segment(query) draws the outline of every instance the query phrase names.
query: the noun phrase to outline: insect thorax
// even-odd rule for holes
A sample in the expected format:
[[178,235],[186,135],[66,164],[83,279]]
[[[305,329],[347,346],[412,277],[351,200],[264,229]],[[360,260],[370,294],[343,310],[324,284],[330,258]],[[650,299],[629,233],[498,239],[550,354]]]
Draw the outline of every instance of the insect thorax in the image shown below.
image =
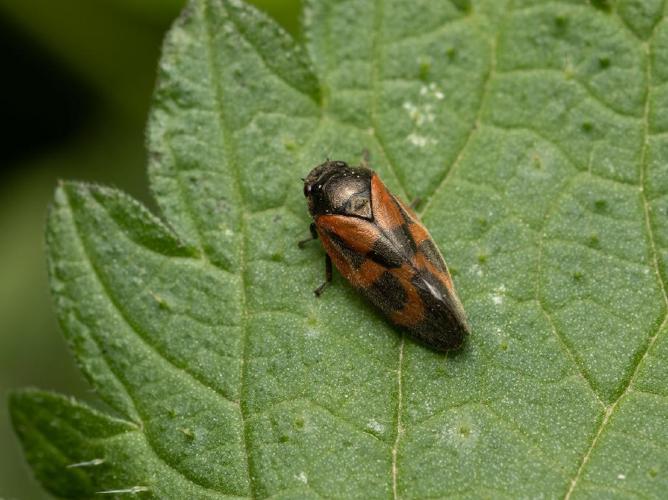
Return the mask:
[[309,209],[313,215],[337,214],[358,217],[372,220],[371,179],[373,172],[364,168],[351,168],[345,162],[337,161],[329,161],[317,167],[310,173],[305,182],[305,193],[309,199]]

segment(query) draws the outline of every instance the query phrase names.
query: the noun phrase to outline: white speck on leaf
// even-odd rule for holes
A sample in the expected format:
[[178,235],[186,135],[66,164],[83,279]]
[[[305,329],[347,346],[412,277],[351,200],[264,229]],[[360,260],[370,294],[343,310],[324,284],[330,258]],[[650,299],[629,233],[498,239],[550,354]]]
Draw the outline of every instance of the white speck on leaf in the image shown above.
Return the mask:
[[97,466],[102,464],[106,461],[102,458],[96,458],[88,461],[84,461],[67,465],[66,467],[69,468],[90,467],[93,466]]
[[435,114],[433,112],[433,105],[428,103],[419,105],[416,105],[409,101],[405,101],[402,106],[408,114],[410,119],[414,122],[417,127],[421,127],[426,124],[434,122],[435,118]]
[[416,133],[412,133],[407,136],[407,140],[414,146],[419,147],[424,147],[431,144],[435,144],[436,142],[434,139],[423,136]]
[[105,494],[116,495],[125,494],[134,495],[143,492],[147,492],[151,490],[145,486],[132,486],[134,487],[127,488],[107,490],[99,491],[95,493],[100,494]]
[[429,97],[436,98],[434,99],[440,100],[444,99],[445,95],[441,89],[433,81],[428,85],[423,85],[420,89],[420,96]]
[[503,303],[504,301],[504,295],[506,291],[506,289],[505,285],[500,285],[496,290],[496,294],[495,292],[492,296],[492,300],[495,305],[499,305]]
[[367,424],[368,428],[373,431],[377,433],[381,433],[385,430],[385,426],[375,420],[371,419]]
[[318,331],[313,329],[308,329],[310,330],[306,330],[305,335],[308,338],[316,338],[319,336],[319,332]]

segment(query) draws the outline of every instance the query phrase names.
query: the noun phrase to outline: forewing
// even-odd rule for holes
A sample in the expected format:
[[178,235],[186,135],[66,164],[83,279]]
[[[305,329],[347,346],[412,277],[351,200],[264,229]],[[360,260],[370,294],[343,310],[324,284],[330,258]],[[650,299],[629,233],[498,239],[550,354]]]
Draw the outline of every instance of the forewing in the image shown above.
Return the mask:
[[394,311],[390,316],[393,322],[406,327],[426,343],[438,349],[445,350],[459,346],[468,331],[468,326],[463,308],[454,288],[446,263],[426,228],[422,224],[413,210],[396,197],[390,193],[378,177],[374,176],[371,180],[374,221],[392,238],[394,246],[402,246],[402,255],[408,265],[393,272],[402,283],[406,297],[405,306]]
[[[401,248],[396,246],[395,242],[387,237],[387,233],[373,221],[369,221],[361,218],[338,215],[324,215],[316,218],[316,227],[326,249],[343,275],[357,286],[366,286],[369,282],[370,277],[376,274],[357,276],[377,267],[370,264],[373,263],[385,269],[398,268],[408,260]],[[338,265],[335,258],[334,254],[346,261],[342,267]]]
[[373,221],[385,237],[387,246],[392,248],[388,250],[399,255],[402,263],[411,263],[417,250],[416,243],[410,229],[412,218],[402,205],[387,189],[378,176],[374,174],[371,180],[371,193]]
[[375,223],[357,218],[334,215],[318,217],[316,226],[325,249],[339,271],[348,281],[386,314],[390,316],[397,311],[403,309],[412,298],[417,299],[416,293],[410,294],[410,279],[413,273],[411,266],[397,250]]

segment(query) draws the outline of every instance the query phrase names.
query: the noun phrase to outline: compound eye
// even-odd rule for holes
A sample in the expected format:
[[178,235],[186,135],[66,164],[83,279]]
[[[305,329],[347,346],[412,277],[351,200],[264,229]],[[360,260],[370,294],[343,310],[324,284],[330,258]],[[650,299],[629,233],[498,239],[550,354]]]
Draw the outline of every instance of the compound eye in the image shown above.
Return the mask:
[[305,183],[304,186],[303,193],[304,191],[304,196],[307,197],[309,196],[311,188],[310,189],[310,185]]

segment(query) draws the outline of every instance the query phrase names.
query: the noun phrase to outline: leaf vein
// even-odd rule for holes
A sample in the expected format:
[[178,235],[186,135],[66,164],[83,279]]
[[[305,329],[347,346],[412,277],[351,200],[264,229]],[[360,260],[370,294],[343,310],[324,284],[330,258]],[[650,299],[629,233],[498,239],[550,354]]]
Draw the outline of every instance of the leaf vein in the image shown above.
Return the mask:
[[602,107],[612,113],[618,118],[635,121],[642,120],[642,115],[635,115],[616,108],[610,103],[604,101],[602,97],[594,92],[594,91],[586,82],[574,77],[566,77],[564,71],[559,69],[546,67],[542,68],[536,67],[528,68],[516,68],[496,72],[500,76],[529,73],[529,74],[536,73],[555,74],[563,76],[563,82],[571,82],[584,91],[586,95]]
[[[106,284],[102,279],[96,266],[88,251],[87,247],[83,239],[75,217],[72,217],[74,228],[79,240],[79,244],[85,257],[89,264],[92,272],[112,305],[119,315],[143,343],[157,354],[167,363],[175,368],[188,375],[207,389],[215,392],[218,396],[223,397],[212,388],[202,383],[191,374],[175,365],[167,358],[163,356],[148,343],[143,338],[128,320],[123,312],[118,306],[115,300],[111,294]],[[146,434],[142,432],[148,448],[159,461],[189,482],[204,489],[217,493],[227,493],[222,491],[212,489],[200,483],[186,473],[178,469],[174,466],[158,452],[153,443]],[[105,355],[101,354],[110,371],[125,390],[137,416],[143,420],[143,416],[139,411],[133,396],[127,385],[108,361]],[[68,202],[70,211],[73,215],[73,208],[68,195]],[[95,344],[99,346],[98,340],[91,335],[91,338]],[[140,429],[144,428],[143,422],[144,421],[140,421]],[[230,401],[226,399],[224,400],[229,403]]]
[[383,17],[384,13],[383,4],[383,0],[376,0],[373,20],[374,24],[372,44],[371,67],[372,71],[371,78],[371,111],[370,115],[373,134],[376,141],[392,175],[395,179],[400,190],[403,198],[407,200],[408,192],[400,175],[395,161],[391,157],[387,145],[384,140],[379,131],[380,123],[378,120],[378,111],[382,70],[381,66],[382,54],[381,36],[383,24]]
[[[246,257],[245,240],[247,231],[245,225],[245,214],[239,217],[239,228],[241,235],[239,249],[240,273],[240,292],[242,317],[241,318],[241,348],[239,382],[239,412],[243,431],[242,440],[245,452],[249,491],[251,498],[257,497],[253,471],[253,465],[247,419],[247,411],[244,404],[246,400],[247,357],[249,340],[246,287]],[[205,35],[206,35],[207,59],[210,73],[209,78],[212,83],[218,112],[217,117],[223,144],[228,154],[228,162],[231,167],[236,191],[239,198],[240,207],[243,212],[245,203],[242,188],[239,162],[236,156],[236,149],[232,139],[232,135],[225,118],[225,101],[222,86],[217,80],[218,75],[222,73],[216,59],[214,43],[214,35],[210,21],[213,15],[207,15],[209,1],[205,0],[203,11]],[[220,0],[214,0],[219,6],[220,11],[224,11],[225,7]]]
[[[499,27],[497,31],[489,43],[490,47],[489,69],[485,75],[481,85],[478,108],[470,127],[454,159],[449,166],[447,166],[440,178],[436,183],[436,188],[429,193],[426,197],[427,201],[423,209],[420,213],[420,217],[424,218],[432,206],[435,199],[438,195],[446,186],[461,163],[471,143],[473,138],[480,129],[482,116],[491,88],[491,83],[495,77],[497,69],[497,54],[500,37],[503,29]],[[500,20],[500,27],[503,25],[504,20]],[[512,10],[509,4],[507,11]]]
[[536,282],[535,297],[542,313],[547,321],[554,336],[557,340],[562,350],[567,356],[582,378],[587,384],[599,404],[604,408],[605,404],[596,388],[594,381],[589,375],[582,360],[577,354],[574,348],[568,341],[566,337],[559,330],[555,321],[544,300],[542,292],[542,284],[544,248],[544,243],[546,239],[545,230],[551,217],[556,210],[560,201],[570,189],[578,176],[574,175],[553,198],[543,218],[542,227],[538,232],[538,253],[536,273]]

